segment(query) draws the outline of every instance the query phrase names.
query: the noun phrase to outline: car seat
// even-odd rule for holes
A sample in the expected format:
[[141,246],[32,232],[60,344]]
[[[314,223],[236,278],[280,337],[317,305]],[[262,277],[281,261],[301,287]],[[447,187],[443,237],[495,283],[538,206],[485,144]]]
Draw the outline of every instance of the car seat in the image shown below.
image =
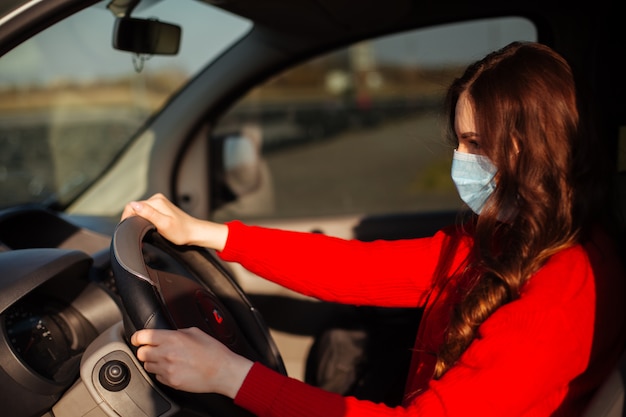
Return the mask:
[[[611,372],[609,376],[597,390],[588,406],[581,417],[626,417],[626,408],[624,403],[626,387],[626,352],[624,352],[615,369]],[[617,190],[616,197],[616,208],[623,222],[626,217],[626,171],[620,171],[615,178],[615,185]],[[621,254],[626,254],[626,230],[622,226],[620,237]],[[626,259],[626,255],[622,258]]]
[[620,360],[616,367],[594,395],[589,405],[581,417],[626,417],[624,405],[626,373],[626,352]]

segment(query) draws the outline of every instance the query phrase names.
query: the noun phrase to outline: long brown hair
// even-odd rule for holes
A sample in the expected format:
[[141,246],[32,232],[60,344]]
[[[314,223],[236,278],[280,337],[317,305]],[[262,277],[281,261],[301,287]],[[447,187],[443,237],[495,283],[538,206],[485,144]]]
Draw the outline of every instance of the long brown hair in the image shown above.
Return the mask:
[[592,155],[599,146],[591,129],[584,125],[572,70],[564,58],[548,47],[542,44],[514,42],[468,67],[464,74],[453,82],[447,95],[448,127],[454,142],[455,107],[461,93],[467,92],[474,111],[476,127],[482,148],[497,168],[496,189],[479,215],[471,219],[471,229],[476,239],[468,266],[480,272],[474,284],[454,310],[445,340],[438,353],[435,377],[439,378],[453,365],[472,341],[479,326],[499,307],[518,298],[523,284],[555,253],[582,240],[592,217],[606,204],[606,185],[596,177],[600,172]]

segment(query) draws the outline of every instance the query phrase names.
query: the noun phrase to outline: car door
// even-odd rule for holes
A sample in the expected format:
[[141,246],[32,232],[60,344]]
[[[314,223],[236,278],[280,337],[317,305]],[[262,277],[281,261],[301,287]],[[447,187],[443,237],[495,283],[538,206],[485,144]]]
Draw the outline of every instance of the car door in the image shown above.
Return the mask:
[[[358,42],[299,63],[249,91],[219,119],[211,135],[212,154],[224,157],[212,165],[212,219],[220,222],[238,219],[250,224],[364,240],[410,238],[430,235],[443,226],[455,222],[463,208],[449,174],[452,146],[446,139],[446,122],[442,104],[447,87],[468,63],[514,40],[536,40],[537,32],[531,21],[517,17],[500,17],[424,28]],[[306,354],[316,334],[340,320],[337,306],[322,307],[311,300],[258,278],[237,264],[231,266],[241,284],[267,318],[283,354],[290,375],[304,379]]]

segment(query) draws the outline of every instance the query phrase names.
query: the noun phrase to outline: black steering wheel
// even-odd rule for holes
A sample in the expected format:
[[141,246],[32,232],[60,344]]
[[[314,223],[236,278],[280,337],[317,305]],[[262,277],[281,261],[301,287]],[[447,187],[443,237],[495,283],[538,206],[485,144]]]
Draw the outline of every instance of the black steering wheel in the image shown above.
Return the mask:
[[[144,218],[133,216],[122,221],[115,230],[111,244],[111,264],[116,283],[125,312],[124,323],[125,332],[128,338],[136,330],[145,328],[164,329],[175,329],[197,327],[214,337],[235,352],[286,375],[284,363],[264,321],[224,266],[211,251],[200,247],[174,245],[158,234],[154,225]],[[247,412],[235,406],[230,399],[217,394],[202,395],[185,393],[160,385],[181,407],[187,407],[214,416],[249,416]]]

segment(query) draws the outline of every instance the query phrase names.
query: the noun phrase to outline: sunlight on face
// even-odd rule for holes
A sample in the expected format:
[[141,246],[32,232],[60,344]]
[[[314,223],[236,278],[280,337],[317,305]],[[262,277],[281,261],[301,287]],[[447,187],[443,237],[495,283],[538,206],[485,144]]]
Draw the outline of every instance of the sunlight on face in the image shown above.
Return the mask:
[[460,96],[455,109],[455,131],[458,142],[457,152],[477,154],[485,154],[480,145],[480,137],[476,130],[474,113],[472,105],[467,92],[463,92]]

